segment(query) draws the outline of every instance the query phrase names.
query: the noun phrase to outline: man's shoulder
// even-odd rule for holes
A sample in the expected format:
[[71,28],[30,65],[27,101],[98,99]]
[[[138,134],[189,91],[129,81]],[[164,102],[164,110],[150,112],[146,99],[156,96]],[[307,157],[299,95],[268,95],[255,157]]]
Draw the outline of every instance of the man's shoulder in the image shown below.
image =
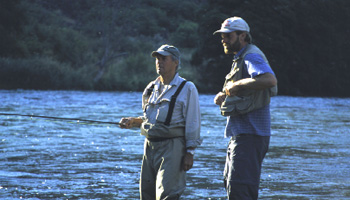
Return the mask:
[[154,87],[157,83],[158,78],[154,80],[148,83],[148,84],[145,88],[143,92],[143,95],[147,95],[149,96],[151,92],[152,92]]
[[192,88],[196,88],[195,84],[191,81],[187,80],[184,78],[179,76],[179,85],[184,81],[186,81],[185,87]]
[[197,94],[198,96],[198,92],[197,88],[193,82],[189,81],[187,81],[185,85],[185,87],[186,87],[188,92]]
[[250,53],[245,55],[244,60],[249,61],[257,61],[264,60],[261,54],[255,53]]
[[248,44],[246,47],[246,49],[243,53],[244,57],[245,56],[249,54],[263,54],[262,50],[260,48],[253,44]]
[[180,85],[183,81],[186,81],[185,85],[184,85],[182,90],[186,90],[187,92],[191,92],[196,91],[194,92],[198,93],[197,89],[195,85],[192,81],[186,80],[186,79],[179,76],[179,79],[181,79],[178,85],[179,87]]
[[149,82],[145,89],[146,90],[150,88],[153,88],[156,83],[156,80]]
[[246,51],[243,56],[245,61],[251,61],[262,62],[264,61],[268,63],[268,61],[265,55],[256,45],[250,44],[249,45]]

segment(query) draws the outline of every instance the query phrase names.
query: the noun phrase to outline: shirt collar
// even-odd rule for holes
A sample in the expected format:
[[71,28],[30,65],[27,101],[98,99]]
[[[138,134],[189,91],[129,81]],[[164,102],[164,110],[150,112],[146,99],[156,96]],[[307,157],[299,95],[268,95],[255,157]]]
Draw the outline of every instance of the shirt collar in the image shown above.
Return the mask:
[[170,83],[169,85],[175,86],[181,84],[181,79],[180,81],[178,73],[176,73],[173,79]]
[[[170,83],[169,84],[169,85],[174,86],[181,84],[181,81],[177,72],[174,77]],[[159,76],[156,80],[155,84],[158,85],[162,84],[160,80],[160,78]]]

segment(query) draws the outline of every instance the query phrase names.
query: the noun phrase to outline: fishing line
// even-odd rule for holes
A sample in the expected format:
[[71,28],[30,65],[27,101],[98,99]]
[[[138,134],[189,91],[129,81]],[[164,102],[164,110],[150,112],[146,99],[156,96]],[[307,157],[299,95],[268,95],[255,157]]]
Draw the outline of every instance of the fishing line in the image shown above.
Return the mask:
[[47,116],[37,115],[27,115],[23,114],[5,113],[0,113],[0,115],[11,116],[32,117],[30,118],[42,118],[51,119],[62,120],[77,121],[77,123],[82,122],[96,123],[107,124],[111,124],[118,125],[121,123],[117,122],[101,121],[96,120],[92,120],[76,118],[72,118],[56,117]]

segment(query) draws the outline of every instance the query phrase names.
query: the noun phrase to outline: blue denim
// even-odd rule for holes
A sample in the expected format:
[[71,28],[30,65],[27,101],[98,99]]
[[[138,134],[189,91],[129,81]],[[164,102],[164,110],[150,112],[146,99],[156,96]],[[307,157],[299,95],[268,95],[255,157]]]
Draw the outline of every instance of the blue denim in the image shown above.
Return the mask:
[[261,136],[250,134],[243,134],[232,137],[229,143],[227,150],[227,154],[225,167],[224,172],[224,180],[225,186],[229,200],[236,199],[257,199],[260,180],[261,170],[263,160],[268,150],[270,140],[270,136]]

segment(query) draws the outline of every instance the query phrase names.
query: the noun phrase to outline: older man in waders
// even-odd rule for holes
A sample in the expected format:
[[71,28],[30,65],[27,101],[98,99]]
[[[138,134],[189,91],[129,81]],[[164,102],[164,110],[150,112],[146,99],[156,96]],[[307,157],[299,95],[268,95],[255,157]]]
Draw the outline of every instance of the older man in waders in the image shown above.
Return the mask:
[[220,33],[225,54],[233,54],[233,64],[231,70],[225,78],[225,83],[222,91],[218,93],[214,99],[214,103],[220,106],[221,114],[227,117],[227,123],[225,131],[225,137],[231,137],[228,147],[225,167],[224,172],[224,178],[227,195],[229,200],[250,200],[258,198],[258,194],[262,162],[268,150],[271,133],[270,128],[270,97],[277,94],[277,80],[265,56],[261,50],[251,43],[250,29],[247,23],[241,17],[232,17],[225,20],[220,29],[213,34]]
[[179,199],[186,186],[186,171],[192,168],[195,148],[201,144],[200,133],[200,114],[198,94],[196,87],[193,83],[180,77],[177,72],[180,62],[180,52],[176,47],[168,45],[162,45],[157,51],[153,51],[151,55],[156,58],[156,69],[159,76],[156,80],[150,82],[143,92],[142,101],[142,106],[144,111],[144,115],[140,117],[121,118],[120,127],[125,128],[140,127],[142,135],[146,137],[144,145],[144,153],[141,172],[140,187],[140,199],[145,200],[159,200],[164,199],[171,200]]

